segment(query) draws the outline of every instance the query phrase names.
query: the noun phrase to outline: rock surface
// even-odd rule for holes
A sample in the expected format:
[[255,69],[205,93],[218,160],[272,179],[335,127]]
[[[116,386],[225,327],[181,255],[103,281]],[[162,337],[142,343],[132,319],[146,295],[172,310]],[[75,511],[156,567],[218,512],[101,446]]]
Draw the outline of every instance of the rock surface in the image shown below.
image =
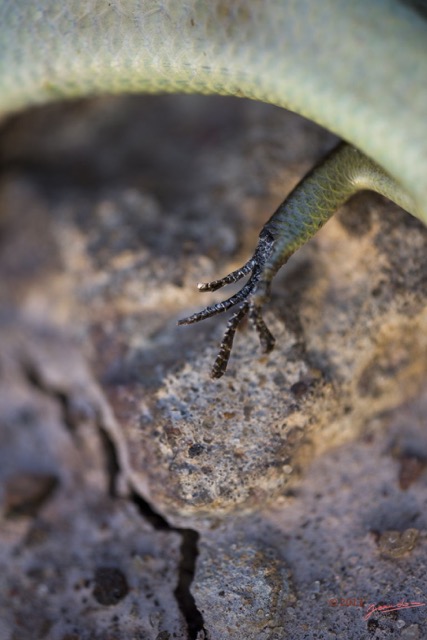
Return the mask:
[[427,443],[425,426],[427,363],[427,232],[417,221],[379,197],[365,194],[354,199],[305,247],[296,254],[276,280],[266,318],[277,339],[275,352],[264,357],[249,326],[238,332],[227,376],[216,382],[208,377],[226,321],[220,317],[192,327],[176,327],[176,321],[222,295],[197,293],[196,282],[214,279],[238,267],[252,252],[260,227],[305,171],[334,144],[334,138],[300,118],[270,106],[217,98],[166,97],[106,99],[36,110],[5,122],[0,133],[0,344],[0,638],[137,638],[247,639],[420,638],[427,636],[424,606],[379,608],[403,602],[425,604]]

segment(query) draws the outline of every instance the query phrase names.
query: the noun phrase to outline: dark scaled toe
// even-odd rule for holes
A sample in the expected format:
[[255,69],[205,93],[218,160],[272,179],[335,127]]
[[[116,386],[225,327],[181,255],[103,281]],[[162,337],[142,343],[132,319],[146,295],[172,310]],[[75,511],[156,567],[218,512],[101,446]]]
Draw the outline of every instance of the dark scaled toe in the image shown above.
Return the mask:
[[245,302],[230,318],[220,346],[220,349],[211,371],[211,378],[221,378],[226,371],[231,352],[236,331],[238,326],[249,311],[249,303]]

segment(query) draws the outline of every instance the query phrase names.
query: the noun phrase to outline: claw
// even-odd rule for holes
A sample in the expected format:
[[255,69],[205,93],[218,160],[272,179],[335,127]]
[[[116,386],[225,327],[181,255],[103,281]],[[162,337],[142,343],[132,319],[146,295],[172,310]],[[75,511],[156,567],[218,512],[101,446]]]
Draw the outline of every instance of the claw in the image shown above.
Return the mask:
[[228,284],[234,283],[238,281],[250,273],[255,265],[255,256],[252,256],[243,266],[231,273],[220,279],[206,283],[198,283],[198,288],[200,292],[210,291],[212,292],[217,290]]

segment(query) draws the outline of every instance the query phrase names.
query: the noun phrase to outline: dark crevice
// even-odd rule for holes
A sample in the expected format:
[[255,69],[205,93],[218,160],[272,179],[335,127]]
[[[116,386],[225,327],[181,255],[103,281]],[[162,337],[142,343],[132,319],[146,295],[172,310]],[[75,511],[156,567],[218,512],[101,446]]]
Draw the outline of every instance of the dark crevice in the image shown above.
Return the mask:
[[177,533],[181,536],[181,555],[178,570],[178,579],[174,594],[180,611],[187,623],[188,636],[188,640],[196,640],[200,632],[204,633],[206,638],[208,637],[204,626],[203,616],[198,609],[194,598],[191,592],[191,585],[194,578],[198,553],[198,544],[199,535],[196,531],[191,529],[174,527],[144,499],[134,491],[131,495],[131,499],[137,507],[142,517],[146,520],[157,530],[166,530]]
[[178,574],[178,582],[174,594],[180,609],[187,622],[189,640],[196,640],[200,631],[204,631],[205,635],[204,622],[202,614],[198,609],[193,595],[191,592],[191,585],[194,578],[198,553],[198,544],[199,534],[194,530],[181,528],[175,530],[182,536],[181,551],[181,556]]
[[[194,578],[198,553],[198,543],[199,535],[194,529],[173,527],[162,514],[156,511],[154,507],[133,489],[130,494],[130,499],[137,508],[140,514],[155,530],[175,532],[181,536],[180,559],[178,570],[178,579],[174,594],[179,609],[187,624],[188,640],[197,640],[201,631],[207,639],[208,635],[204,627],[204,619],[196,604],[195,600],[191,592],[191,585]],[[110,438],[100,421],[99,426],[107,455],[108,464],[107,468],[110,480],[110,494],[114,497],[117,476],[120,466],[114,443]]]
[[[188,640],[197,640],[201,631],[207,639],[202,613],[198,610],[194,597],[191,592],[191,585],[194,578],[198,553],[198,543],[199,535],[195,530],[171,526],[164,516],[157,512],[150,503],[140,496],[136,491],[131,491],[130,500],[135,504],[140,514],[154,529],[178,533],[181,537],[180,560],[178,568],[178,579],[174,594],[179,609],[187,624]],[[63,421],[74,440],[76,437],[76,427],[78,423],[78,416],[71,398],[66,392],[51,385],[43,379],[42,375],[31,361],[27,361],[23,363],[24,372],[30,384],[39,390],[57,399],[62,411]],[[120,471],[120,465],[114,443],[103,426],[102,417],[97,415],[97,423],[104,451],[108,481],[108,492],[113,498],[116,494],[117,477]]]
[[[205,638],[208,638],[204,625],[203,617],[197,606],[191,591],[191,585],[194,578],[198,553],[198,543],[199,535],[195,530],[184,528],[173,527],[162,514],[155,510],[153,506],[138,493],[134,489],[130,495],[130,499],[136,506],[140,514],[155,530],[175,532],[181,536],[180,560],[178,570],[178,579],[174,594],[179,609],[187,624],[188,640],[197,640],[199,633],[203,631]],[[117,475],[120,470],[119,460],[113,442],[100,423],[99,425],[107,454],[111,496],[114,496]]]
[[[31,385],[39,391],[49,395],[57,401],[61,409],[63,423],[74,441],[76,440],[78,424],[81,416],[76,405],[68,393],[51,385],[44,380],[42,375],[31,361],[26,360],[23,364],[23,369],[27,379]],[[108,483],[107,491],[111,497],[116,496],[116,486],[117,478],[120,468],[113,441],[112,441],[103,427],[102,419],[98,414],[97,419],[97,425],[100,436],[104,454],[106,477],[107,475]]]
[[106,431],[103,426],[101,418],[98,418],[98,429],[104,451],[105,469],[108,480],[108,492],[111,498],[117,494],[117,479],[120,471],[120,467],[114,444],[108,433]]
[[63,423],[73,438],[75,437],[76,431],[76,417],[75,412],[72,407],[67,394],[63,391],[48,384],[37,369],[32,362],[27,360],[28,361],[23,362],[23,370],[29,383],[39,391],[46,393],[58,401],[61,408]]
[[137,507],[140,514],[145,520],[149,522],[152,527],[157,530],[168,530],[173,531],[175,530],[167,521],[161,514],[154,510],[152,506],[138,494],[134,490],[130,497],[132,501]]

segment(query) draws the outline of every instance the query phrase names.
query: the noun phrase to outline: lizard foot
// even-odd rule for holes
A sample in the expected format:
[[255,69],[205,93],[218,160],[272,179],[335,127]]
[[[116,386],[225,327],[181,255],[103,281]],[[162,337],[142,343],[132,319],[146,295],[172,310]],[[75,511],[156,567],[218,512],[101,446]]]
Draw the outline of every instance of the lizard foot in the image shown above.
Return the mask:
[[261,307],[269,297],[270,279],[263,277],[264,266],[271,256],[274,242],[273,237],[270,232],[265,229],[260,234],[258,244],[253,255],[244,266],[220,279],[206,283],[198,283],[199,292],[216,291],[224,286],[238,281],[247,275],[251,274],[247,282],[236,294],[225,300],[207,307],[201,311],[179,321],[178,325],[186,325],[196,323],[224,312],[240,304],[229,320],[220,347],[219,351],[211,371],[211,378],[221,378],[227,368],[237,327],[247,315],[252,326],[258,334],[263,352],[268,354],[273,348],[276,341],[262,318]]

